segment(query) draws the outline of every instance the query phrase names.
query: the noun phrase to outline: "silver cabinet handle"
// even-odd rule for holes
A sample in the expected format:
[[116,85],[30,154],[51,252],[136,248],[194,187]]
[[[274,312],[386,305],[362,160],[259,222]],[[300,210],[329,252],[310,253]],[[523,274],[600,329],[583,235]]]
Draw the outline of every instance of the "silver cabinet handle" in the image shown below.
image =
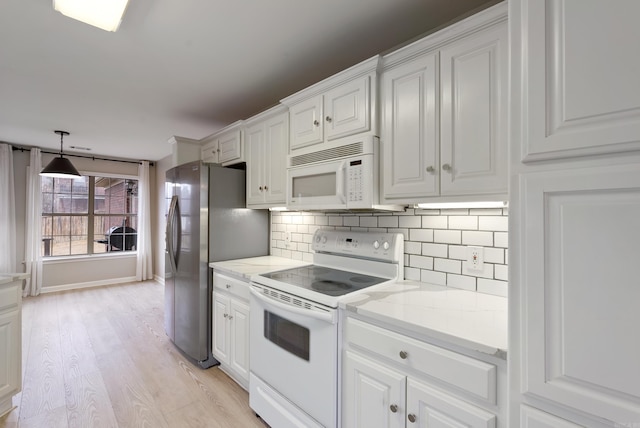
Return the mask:
[[313,123],[314,126],[319,126],[319,122],[318,120],[314,120]]
[[442,169],[446,171],[450,171],[452,169],[450,165],[448,164],[444,164],[442,167]]
[[233,319],[233,316],[229,315],[228,318],[229,320]]
[[432,166],[428,166],[426,169],[426,171],[430,173],[434,172],[434,167]]
[[396,413],[398,409],[398,406],[395,404],[391,404],[390,407],[391,412]]
[[229,315],[225,313],[224,315],[223,313],[223,317],[225,318],[228,318],[229,316]]
[[415,414],[409,414],[408,416],[408,420],[412,423],[414,423],[415,422],[417,418],[416,418]]
[[229,289],[231,288],[231,284],[226,284],[226,288]]
[[266,192],[268,189],[268,188],[265,184],[264,189]]
[[400,351],[399,354],[400,358],[403,359],[407,359],[408,355],[409,354],[405,351]]
[[325,120],[329,123],[333,122],[332,121],[332,118],[330,116],[326,116]]
[[262,191],[263,189],[262,185],[261,187],[260,185],[259,190]]
[[220,151],[219,147],[216,151],[219,153]]

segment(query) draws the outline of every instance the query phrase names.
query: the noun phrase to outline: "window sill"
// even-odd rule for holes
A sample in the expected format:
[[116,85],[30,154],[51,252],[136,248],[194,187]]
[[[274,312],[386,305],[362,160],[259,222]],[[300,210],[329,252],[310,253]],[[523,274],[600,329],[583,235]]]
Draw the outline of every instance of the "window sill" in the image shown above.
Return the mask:
[[137,251],[129,251],[125,252],[111,252],[95,254],[88,255],[88,254],[79,255],[61,256],[55,256],[43,257],[43,264],[49,264],[86,261],[94,261],[98,259],[117,258],[128,258],[137,257]]

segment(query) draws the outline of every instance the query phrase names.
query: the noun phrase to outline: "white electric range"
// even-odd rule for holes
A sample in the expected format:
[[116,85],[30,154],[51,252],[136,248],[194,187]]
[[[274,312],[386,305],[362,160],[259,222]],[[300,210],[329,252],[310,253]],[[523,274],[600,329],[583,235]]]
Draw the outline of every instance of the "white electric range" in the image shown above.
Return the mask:
[[312,245],[314,252],[312,265],[252,276],[251,284],[250,387],[250,407],[272,427],[336,427],[338,423],[338,369],[340,360],[338,338],[339,325],[338,306],[341,299],[374,287],[403,279],[404,261],[404,240],[402,234],[391,233],[337,231],[319,230],[314,234]]

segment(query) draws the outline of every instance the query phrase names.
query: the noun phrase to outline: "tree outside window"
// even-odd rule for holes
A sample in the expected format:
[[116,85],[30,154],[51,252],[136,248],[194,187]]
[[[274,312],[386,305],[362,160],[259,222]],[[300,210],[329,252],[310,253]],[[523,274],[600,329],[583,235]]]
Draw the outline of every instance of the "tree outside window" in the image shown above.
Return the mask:
[[105,253],[115,251],[135,251],[137,242],[137,219],[138,197],[137,193],[138,183],[136,179],[96,176],[83,176],[76,179],[41,177],[42,203],[42,234],[43,238],[42,255],[46,257]]

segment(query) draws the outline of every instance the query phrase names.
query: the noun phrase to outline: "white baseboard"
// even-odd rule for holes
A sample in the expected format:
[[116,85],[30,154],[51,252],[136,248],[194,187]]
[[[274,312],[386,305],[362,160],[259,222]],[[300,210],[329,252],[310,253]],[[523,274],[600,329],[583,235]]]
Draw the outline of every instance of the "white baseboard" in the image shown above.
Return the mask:
[[40,293],[47,293],[70,290],[78,289],[95,287],[107,285],[119,284],[131,282],[136,282],[137,280],[135,276],[130,277],[116,278],[105,280],[96,281],[80,283],[68,284],[53,286],[43,286]]
[[164,285],[165,281],[164,276],[154,275],[154,280],[159,283],[163,285]]

